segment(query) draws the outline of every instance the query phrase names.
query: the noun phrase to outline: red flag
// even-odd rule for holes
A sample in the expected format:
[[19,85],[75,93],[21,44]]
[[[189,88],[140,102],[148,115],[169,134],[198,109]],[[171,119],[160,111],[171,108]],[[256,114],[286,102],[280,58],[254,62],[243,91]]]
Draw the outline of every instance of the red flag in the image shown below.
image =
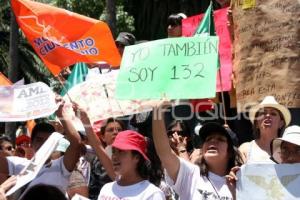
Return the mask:
[[57,75],[63,68],[79,62],[93,63],[94,62],[104,61],[113,66],[119,66],[121,58],[109,28],[106,23],[62,9],[45,4],[28,0],[11,0],[13,10],[15,14],[18,24],[33,47],[36,52],[53,74]]

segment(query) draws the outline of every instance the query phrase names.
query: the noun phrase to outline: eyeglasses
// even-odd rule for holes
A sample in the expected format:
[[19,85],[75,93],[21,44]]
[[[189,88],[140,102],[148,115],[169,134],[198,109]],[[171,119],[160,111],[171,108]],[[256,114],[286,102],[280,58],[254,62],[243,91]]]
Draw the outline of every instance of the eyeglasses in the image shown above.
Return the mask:
[[1,150],[12,151],[13,149],[13,147],[12,146],[8,146],[6,147],[2,147]]

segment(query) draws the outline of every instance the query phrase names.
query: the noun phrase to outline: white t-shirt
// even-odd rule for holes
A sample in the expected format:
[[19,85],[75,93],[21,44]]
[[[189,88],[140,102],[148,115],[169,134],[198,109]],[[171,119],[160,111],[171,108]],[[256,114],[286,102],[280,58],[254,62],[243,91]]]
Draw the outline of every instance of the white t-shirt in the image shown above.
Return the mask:
[[120,186],[116,181],[109,183],[105,184],[102,188],[98,197],[98,200],[165,200],[165,198],[164,194],[159,188],[152,184],[147,180],[145,180],[129,186]]
[[177,177],[176,184],[166,173],[166,180],[169,185],[171,185],[182,200],[195,200],[193,199],[202,200],[232,200],[233,198],[231,193],[226,183],[226,179],[213,173],[209,172],[208,177],[209,175],[209,180],[204,176],[200,175],[200,167],[193,164],[180,158],[180,168]]
[[[52,160],[49,164],[45,164],[37,175],[35,179],[31,181],[26,190],[31,187],[38,184],[45,184],[55,186],[64,192],[66,191],[69,182],[69,178],[71,174],[65,167],[64,163],[63,162],[63,156],[55,160]],[[24,167],[31,161],[27,159],[14,156],[10,156],[12,157],[7,157],[8,166],[9,170],[9,175],[15,175],[19,174]]]
[[255,140],[252,140],[249,144],[249,148],[247,158],[248,156],[248,158],[246,162],[247,164],[252,163],[273,163],[275,162],[270,159],[270,155],[265,151],[258,146]]

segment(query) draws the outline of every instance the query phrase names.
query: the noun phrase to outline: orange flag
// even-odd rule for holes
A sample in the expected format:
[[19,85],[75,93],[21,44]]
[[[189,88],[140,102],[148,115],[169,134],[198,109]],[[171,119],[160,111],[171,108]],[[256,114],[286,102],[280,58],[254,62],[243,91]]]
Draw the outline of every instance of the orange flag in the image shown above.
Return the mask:
[[0,86],[7,86],[12,85],[12,83],[5,75],[0,72]]
[[30,137],[32,132],[32,131],[34,127],[36,124],[34,120],[28,120],[26,124]]
[[103,61],[108,63],[113,66],[119,66],[121,58],[114,41],[113,37],[107,24],[103,22],[62,9],[45,4],[28,0],[11,0],[12,7],[18,23],[20,27],[36,52],[53,74],[57,75],[63,68],[79,62],[93,63]]

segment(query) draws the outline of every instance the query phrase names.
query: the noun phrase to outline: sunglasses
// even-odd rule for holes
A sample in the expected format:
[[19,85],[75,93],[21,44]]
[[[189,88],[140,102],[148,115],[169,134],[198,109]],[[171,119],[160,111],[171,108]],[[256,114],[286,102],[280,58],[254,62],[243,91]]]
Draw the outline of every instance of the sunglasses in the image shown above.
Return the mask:
[[12,151],[13,149],[13,147],[12,146],[8,146],[6,147],[2,147],[1,150],[3,150]]

